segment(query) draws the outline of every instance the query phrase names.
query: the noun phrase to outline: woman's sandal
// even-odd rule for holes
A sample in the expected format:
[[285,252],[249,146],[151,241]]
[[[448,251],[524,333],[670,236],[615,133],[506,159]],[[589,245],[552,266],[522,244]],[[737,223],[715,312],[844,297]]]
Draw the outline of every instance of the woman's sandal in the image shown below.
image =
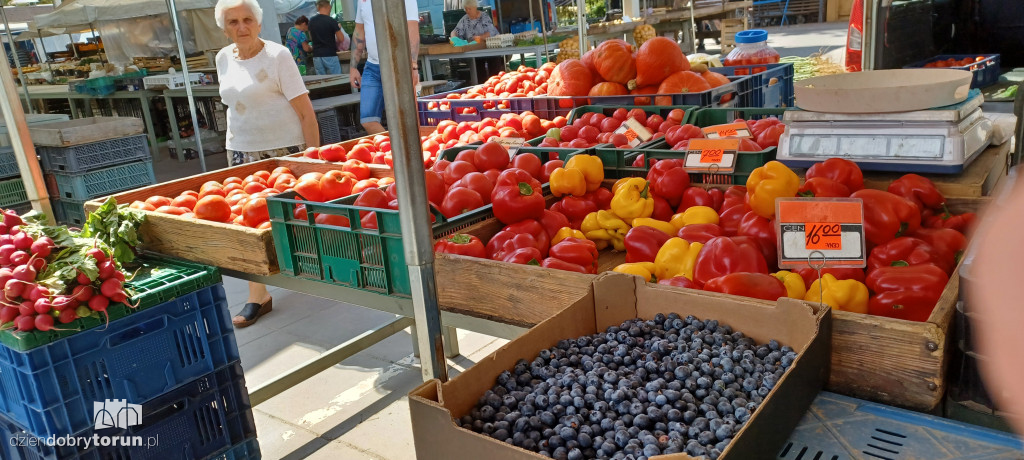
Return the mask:
[[262,316],[272,311],[272,304],[273,300],[272,298],[261,304],[255,303],[246,303],[239,314],[233,317],[232,320],[234,327],[239,328],[247,327],[253,324]]

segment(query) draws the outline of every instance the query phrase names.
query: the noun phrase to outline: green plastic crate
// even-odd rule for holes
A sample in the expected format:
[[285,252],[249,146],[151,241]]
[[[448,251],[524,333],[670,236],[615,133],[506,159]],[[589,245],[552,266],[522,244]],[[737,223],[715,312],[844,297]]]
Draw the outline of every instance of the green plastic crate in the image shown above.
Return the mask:
[[[296,199],[296,192],[288,192],[267,198],[273,236],[280,269],[283,274],[345,286],[392,296],[408,297],[412,294],[404,252],[398,211],[363,207],[352,205],[359,195],[353,195],[325,203],[314,203]],[[491,206],[487,205],[448,220],[433,210],[436,221],[432,228],[435,239],[450,234],[494,216]],[[347,217],[351,227],[340,227],[315,223],[315,214],[325,214]],[[376,212],[378,229],[362,228],[359,211]],[[296,219],[293,212],[298,205],[306,205],[307,219]]]
[[19,176],[18,178],[0,181],[0,208],[10,208],[28,201],[27,194],[22,180]]
[[730,123],[739,118],[746,120],[756,120],[764,118],[773,117],[781,119],[787,108],[704,108],[696,111],[692,123],[700,127],[705,127]]
[[[138,306],[133,308],[123,304],[111,304],[107,310],[109,322],[169,301],[186,294],[220,283],[222,278],[218,268],[154,255],[147,254],[138,258],[135,262],[125,268],[134,278],[126,284],[126,289],[134,294],[128,301]],[[56,325],[61,331],[53,330],[46,332],[36,331],[26,332],[0,331],[0,343],[16,351],[25,351],[57,341],[81,331],[105,325],[108,319],[81,318],[69,323]]]
[[[777,147],[770,147],[759,152],[739,152],[737,158],[734,171],[729,173],[690,173],[690,184],[717,185],[745,185],[748,177],[755,169],[762,166],[768,162],[776,159]],[[629,170],[642,170],[645,177],[650,165],[649,159],[684,159],[687,152],[671,150],[665,141],[661,143],[651,148],[643,149],[640,153],[645,155],[645,168],[635,168],[630,165]]]
[[[544,163],[554,159],[550,157],[550,153],[555,153],[559,160],[566,161],[571,157],[578,154],[592,154],[592,149],[583,149],[548,147],[544,147],[524,146],[517,151],[516,156],[524,154],[532,154],[536,156]],[[450,161],[454,161],[455,157],[461,152],[465,150],[474,150],[478,148],[479,144],[470,144],[468,145],[458,146],[447,149],[441,152],[440,158]],[[528,141],[528,145],[535,145],[534,140],[537,144],[543,137]]]

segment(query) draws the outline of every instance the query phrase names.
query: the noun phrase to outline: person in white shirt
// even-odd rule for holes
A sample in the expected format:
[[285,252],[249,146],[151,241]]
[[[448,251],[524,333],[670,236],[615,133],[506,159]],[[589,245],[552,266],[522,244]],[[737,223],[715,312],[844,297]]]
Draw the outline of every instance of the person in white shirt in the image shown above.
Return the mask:
[[[288,48],[259,38],[262,18],[262,10],[256,0],[218,0],[215,9],[215,20],[232,42],[217,53],[216,60],[222,103],[227,106],[227,125],[226,146],[229,166],[295,153],[320,144],[318,125],[308,93]],[[250,283],[249,299],[239,314],[232,319],[235,327],[247,327],[272,309],[272,299],[265,286],[257,283]]]
[[[360,89],[360,122],[369,135],[385,132],[381,122],[384,108],[383,91],[381,80],[379,61],[372,7],[369,0],[358,0],[355,29],[352,35],[352,55],[350,69],[350,80],[352,87]],[[408,28],[411,56],[413,87],[418,84],[419,23],[416,0],[405,0],[405,12]],[[367,61],[362,73],[357,69],[364,50],[367,55]]]

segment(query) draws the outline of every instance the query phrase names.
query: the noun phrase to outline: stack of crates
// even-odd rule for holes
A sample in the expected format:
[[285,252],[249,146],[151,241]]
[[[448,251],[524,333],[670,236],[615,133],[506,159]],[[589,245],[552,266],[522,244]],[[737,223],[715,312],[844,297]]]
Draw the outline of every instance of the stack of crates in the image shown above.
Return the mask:
[[120,135],[104,138],[100,135],[91,137],[90,142],[55,145],[40,145],[39,140],[35,139],[37,153],[40,159],[55,216],[58,222],[71,226],[81,226],[87,217],[83,206],[86,201],[120,192],[154,184],[155,180],[149,148],[146,135],[141,133],[124,136]]
[[27,194],[22,180],[20,176],[20,171],[16,162],[13,147],[8,146],[0,147],[0,209],[14,209],[20,214],[27,212],[31,210],[31,204],[28,200]]
[[0,444],[0,458],[54,460],[149,459],[184,460],[261,459],[253,417],[221,277],[216,268],[151,256],[141,258],[136,277],[126,285],[136,306],[111,305],[109,322],[86,317],[47,332],[0,332],[0,438],[10,441]]

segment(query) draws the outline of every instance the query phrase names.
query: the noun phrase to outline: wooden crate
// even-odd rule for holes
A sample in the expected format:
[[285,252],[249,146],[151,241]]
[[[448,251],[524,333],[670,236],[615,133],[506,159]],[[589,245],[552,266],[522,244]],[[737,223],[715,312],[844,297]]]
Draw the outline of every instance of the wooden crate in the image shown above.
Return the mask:
[[[147,219],[140,229],[145,248],[152,251],[206,264],[258,275],[271,275],[279,272],[271,229],[260,230],[234,225],[145,211]],[[337,164],[330,164],[320,161],[309,161],[299,158],[274,158],[223,169],[113,195],[120,205],[158,195],[174,197],[187,190],[196,190],[207,181],[220,181],[233,176],[243,178],[257,171],[270,171],[279,166],[288,166],[297,176],[309,172],[326,172],[339,168]],[[101,205],[104,198],[85,203],[86,211],[92,211]],[[384,171],[375,170],[379,177],[390,176],[390,170]]]
[[[952,318],[959,292],[959,278],[954,272],[927,322],[916,322],[838,311],[834,311],[831,374],[827,389],[832,391],[878,402],[926,411],[935,408],[944,394]],[[526,327],[533,326],[556,312],[569,301],[584,294],[595,276],[473,258],[438,254],[435,266],[437,280],[459,279],[458,283],[438,282],[438,294],[442,309]],[[948,204],[952,212],[976,212],[989,202],[990,198],[949,198]],[[493,218],[462,230],[486,242],[504,226]],[[598,272],[609,271],[625,261],[625,253],[606,250],[600,254]],[[489,298],[492,302],[480,302],[480,298]]]
[[[393,170],[386,165],[374,164],[368,164],[372,177],[393,177]],[[356,138],[337,143],[347,151],[349,150],[362,139],[373,139],[376,135],[368,135]],[[424,127],[420,126],[419,131],[421,136],[429,135],[435,131],[435,127]],[[309,161],[323,163],[327,163],[323,160],[316,160],[305,158],[302,152],[290,155],[287,158],[302,158]],[[388,132],[378,134],[388,136]]]
[[736,33],[747,29],[747,23],[746,18],[738,19],[734,18],[722,20],[721,39],[721,55],[726,55],[736,47],[735,36]]
[[141,134],[144,130],[143,119],[128,117],[90,117],[64,121],[60,121],[30,126],[29,131],[33,144],[40,146],[64,147]]

